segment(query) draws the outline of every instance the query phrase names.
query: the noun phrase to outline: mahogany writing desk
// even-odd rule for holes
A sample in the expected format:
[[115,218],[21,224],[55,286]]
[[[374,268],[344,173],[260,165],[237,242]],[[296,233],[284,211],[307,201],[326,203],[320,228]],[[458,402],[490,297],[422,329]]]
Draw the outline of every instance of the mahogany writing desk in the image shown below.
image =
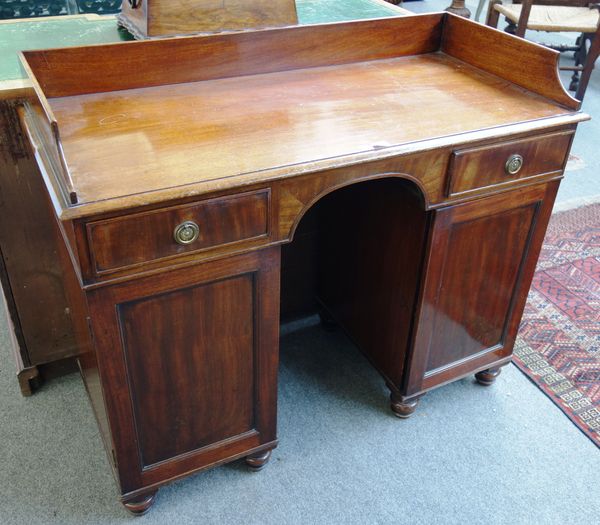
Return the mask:
[[474,372],[481,383],[490,384],[510,357],[530,282],[577,123],[587,118],[558,82],[555,52],[446,13],[412,17],[24,53],[24,61],[37,93],[20,113],[80,284],[68,288],[81,349],[81,368],[125,505],[135,513],[148,509],[159,486],[184,475],[242,457],[255,469],[264,466],[275,443],[279,316],[294,317],[321,309],[326,324],[339,323],[378,369],[391,390],[392,410],[401,417],[408,417],[425,391]]

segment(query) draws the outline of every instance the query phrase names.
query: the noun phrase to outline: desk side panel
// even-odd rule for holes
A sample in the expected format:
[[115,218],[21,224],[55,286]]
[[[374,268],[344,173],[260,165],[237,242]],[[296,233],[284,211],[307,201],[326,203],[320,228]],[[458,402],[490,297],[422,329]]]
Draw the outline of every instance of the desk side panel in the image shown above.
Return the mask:
[[401,384],[407,354],[418,288],[421,277],[421,267],[427,229],[428,215],[424,208],[422,195],[414,184],[402,179],[388,178],[361,183],[333,192],[317,204],[321,213],[320,220],[318,297],[321,303],[391,385]]
[[572,110],[580,108],[580,102],[569,95],[562,85],[558,72],[559,53],[543,46],[453,15],[448,14],[445,21],[441,47],[442,51],[456,58],[516,84],[530,91],[552,100]]

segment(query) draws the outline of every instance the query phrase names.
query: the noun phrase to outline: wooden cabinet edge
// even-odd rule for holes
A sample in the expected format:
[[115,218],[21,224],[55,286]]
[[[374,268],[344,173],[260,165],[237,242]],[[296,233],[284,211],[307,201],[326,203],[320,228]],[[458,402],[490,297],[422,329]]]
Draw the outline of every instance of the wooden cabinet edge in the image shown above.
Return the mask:
[[[40,173],[44,181],[51,202],[57,217],[62,218],[64,210],[70,208],[68,192],[62,181],[63,175],[60,168],[57,164],[57,159],[61,154],[56,144],[51,144],[48,137],[43,138],[40,124],[51,126],[49,122],[34,114],[35,102],[29,101],[19,107],[18,112],[21,127],[28,139],[29,145],[37,161]],[[50,132],[46,130],[46,135]]]
[[[582,104],[567,92],[559,78],[558,65],[560,53],[547,47],[474,22],[447,12],[440,49],[450,55],[514,83],[572,110],[578,110]],[[530,75],[528,70],[530,62],[537,62],[536,75]],[[487,49],[485,54],[479,53],[482,48]],[[521,60],[515,61],[514,56],[521,56]],[[493,62],[487,59],[494,56]],[[547,81],[547,84],[539,80]]]
[[561,181],[564,177],[564,171],[556,171],[535,176],[524,178],[509,182],[485,187],[482,191],[476,190],[469,192],[464,192],[443,202],[430,207],[429,210],[441,210],[448,207],[461,205],[476,201],[481,199],[514,191],[523,190],[543,184],[556,181]]
[[[135,209],[151,209],[167,202],[174,203],[209,198],[214,195],[225,195],[232,192],[247,191],[260,186],[269,186],[298,177],[351,167],[356,165],[389,161],[444,148],[461,148],[482,146],[505,137],[524,138],[538,134],[557,132],[561,130],[574,129],[579,122],[589,120],[589,116],[583,113],[572,113],[542,119],[441,137],[328,159],[291,166],[278,167],[258,172],[244,173],[225,178],[189,184],[181,187],[167,188],[142,194],[117,197],[104,201],[82,202],[76,205],[71,205],[60,182],[57,168],[52,168],[47,151],[49,146],[34,140],[36,157],[57,216],[61,221],[72,220],[90,220],[94,218],[115,216],[124,212],[129,213]],[[426,194],[428,208],[442,205],[446,202],[441,194],[433,196]],[[31,140],[31,124],[23,124]]]
[[[75,251],[70,250],[72,256],[82,270],[82,285],[85,290],[90,290],[122,283],[127,281],[158,274],[178,268],[182,269],[197,264],[199,260],[206,262],[235,256],[285,244],[292,241],[295,229],[291,229],[285,237],[278,237],[274,230],[271,235],[229,243],[216,248],[209,248],[187,254],[171,256],[149,263],[131,266],[120,271],[116,270],[97,276],[91,271],[90,260],[88,255],[87,238],[84,232],[84,223],[75,223],[75,242],[80,258],[76,258]],[[532,177],[493,187],[494,191],[477,192],[430,206],[425,211],[439,210],[452,206],[465,204],[487,198],[521,190],[525,191],[531,188],[549,182],[558,181],[563,178],[562,171],[551,174]],[[302,209],[294,223],[296,226],[303,214],[315,204],[318,200],[330,191],[321,194]],[[371,177],[353,181],[350,185],[375,179]],[[279,217],[272,217],[271,222],[276,223]],[[380,178],[389,177],[393,174],[383,174]],[[274,210],[278,203],[274,202]]]

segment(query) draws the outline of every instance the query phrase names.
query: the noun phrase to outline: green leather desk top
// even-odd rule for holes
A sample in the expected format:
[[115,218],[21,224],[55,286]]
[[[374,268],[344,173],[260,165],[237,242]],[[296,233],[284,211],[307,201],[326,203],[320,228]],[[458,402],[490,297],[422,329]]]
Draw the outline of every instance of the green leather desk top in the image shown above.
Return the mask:
[[[0,81],[21,80],[23,76],[17,57],[17,52],[23,50],[62,47],[115,42],[133,39],[126,31],[118,29],[114,16],[81,15],[11,21],[0,22]],[[384,17],[401,15],[406,12],[390,4],[386,4],[381,0],[296,0],[299,23],[305,25],[359,19]]]

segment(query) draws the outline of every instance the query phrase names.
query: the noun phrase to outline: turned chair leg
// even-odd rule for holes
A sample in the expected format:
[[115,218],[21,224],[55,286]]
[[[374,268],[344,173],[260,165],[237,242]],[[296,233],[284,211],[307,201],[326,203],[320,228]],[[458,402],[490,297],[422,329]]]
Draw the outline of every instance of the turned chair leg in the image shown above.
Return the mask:
[[572,75],[569,87],[569,91],[577,91],[579,82],[580,70],[585,66],[587,57],[587,42],[593,38],[593,35],[583,33],[577,38],[576,44],[578,47],[574,54],[574,64],[575,68]]
[[486,18],[486,25],[494,28],[498,28],[499,16],[499,12],[494,9],[494,5],[502,3],[502,0],[493,0],[489,2],[487,15]]
[[[581,76],[578,80],[577,85],[577,90],[574,97],[581,101],[582,101],[590,79],[596,61],[600,55],[600,29],[593,35],[588,35],[591,40],[591,44],[590,49],[586,51],[586,54],[582,63],[583,68],[581,72]],[[583,37],[585,47],[585,36],[584,39]]]
[[489,386],[493,384],[498,376],[500,375],[501,371],[501,367],[493,367],[495,368],[490,368],[479,372],[474,375],[478,383],[484,386]]
[[245,460],[247,464],[252,471],[259,471],[263,469],[268,462],[271,457],[272,453],[271,449],[262,451],[247,456]]
[[154,503],[157,491],[156,489],[155,491],[143,495],[123,502],[122,503],[126,510],[132,514],[138,516],[140,516],[146,513]]

